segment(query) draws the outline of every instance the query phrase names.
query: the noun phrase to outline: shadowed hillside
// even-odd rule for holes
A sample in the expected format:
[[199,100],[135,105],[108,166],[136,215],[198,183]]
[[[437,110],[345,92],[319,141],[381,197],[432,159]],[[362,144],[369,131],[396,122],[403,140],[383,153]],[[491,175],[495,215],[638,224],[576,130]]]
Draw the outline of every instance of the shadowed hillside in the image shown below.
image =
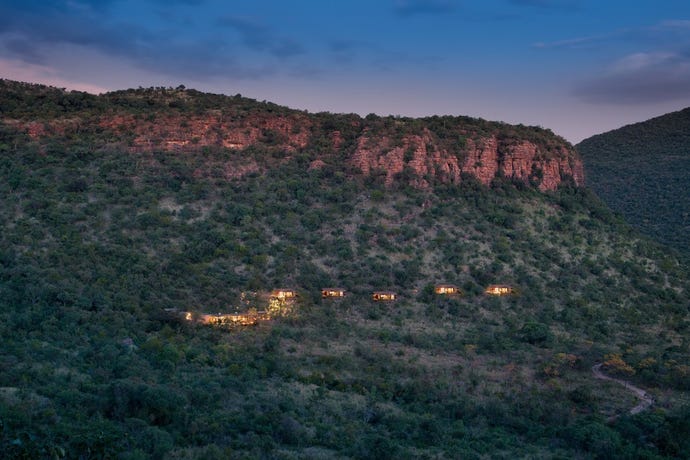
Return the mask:
[[[0,331],[0,450],[9,458],[284,458],[684,458],[690,454],[687,401],[690,366],[687,267],[661,246],[636,234],[587,190],[566,179],[553,190],[540,190],[541,181],[497,173],[489,180],[466,172],[456,180],[404,170],[390,179],[387,171],[349,163],[361,142],[376,159],[392,151],[361,133],[400,127],[396,118],[361,119],[347,115],[309,115],[316,127],[304,146],[257,141],[240,148],[213,145],[142,149],[130,132],[100,128],[104,114],[121,113],[120,92],[98,97],[16,84],[2,98],[16,102],[3,116],[0,137]],[[249,326],[214,327],[185,320],[185,316],[264,309],[271,289],[296,288],[299,297],[289,313]],[[140,119],[165,119],[180,90],[129,90],[125,99],[147,101],[135,111]],[[455,117],[455,122],[513,133],[512,145],[566,145],[545,131]],[[633,383],[654,396],[653,409],[629,415],[638,402],[622,384],[597,379],[590,368],[599,362],[604,373]],[[227,98],[183,90],[189,112],[206,112]],[[241,99],[249,118],[262,117],[268,105]],[[321,288],[335,286],[347,291],[343,299],[322,299]],[[492,296],[483,292],[491,284],[508,285],[513,295]],[[456,285],[461,295],[436,295],[436,284]],[[372,291],[394,292],[395,302],[373,302]],[[343,144],[335,149],[328,139],[338,121]],[[84,98],[76,118],[65,114],[73,98]],[[253,163],[257,167],[239,174],[226,173]],[[61,132],[55,127],[77,118],[73,127]],[[271,110],[301,116],[307,115],[270,105]]]
[[646,234],[688,254],[690,250],[690,133],[690,108],[631,125],[586,139],[576,146],[584,159],[588,185],[614,210],[624,215],[629,222]]

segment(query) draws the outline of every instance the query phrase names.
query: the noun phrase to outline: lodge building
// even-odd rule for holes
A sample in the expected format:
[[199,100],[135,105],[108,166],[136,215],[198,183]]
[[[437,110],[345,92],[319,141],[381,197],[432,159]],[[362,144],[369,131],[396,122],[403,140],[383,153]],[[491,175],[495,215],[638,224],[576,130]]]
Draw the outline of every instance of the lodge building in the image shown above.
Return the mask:
[[486,295],[503,296],[510,295],[515,293],[514,288],[508,285],[498,284],[494,284],[488,286],[485,291]]
[[384,302],[395,301],[397,297],[396,293],[392,291],[374,291],[372,294],[372,300],[376,301],[377,302]]
[[434,287],[435,294],[452,296],[453,295],[459,295],[460,291],[458,287],[454,285],[446,284],[439,284]]
[[322,288],[321,290],[322,298],[334,298],[336,299],[345,297],[346,291],[345,289],[341,288]]

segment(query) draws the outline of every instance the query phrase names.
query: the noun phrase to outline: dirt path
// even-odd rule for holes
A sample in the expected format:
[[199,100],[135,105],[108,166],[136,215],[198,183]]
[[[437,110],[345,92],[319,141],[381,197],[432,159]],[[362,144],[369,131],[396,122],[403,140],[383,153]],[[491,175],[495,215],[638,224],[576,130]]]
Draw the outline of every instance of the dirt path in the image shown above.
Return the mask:
[[[592,371],[595,377],[598,379],[606,380],[615,382],[623,386],[634,394],[640,401],[640,403],[628,411],[632,416],[650,408],[654,402],[654,398],[645,391],[627,381],[611,377],[604,374],[601,369],[602,367],[602,363],[592,366]],[[613,420],[617,417],[615,416],[608,420]]]

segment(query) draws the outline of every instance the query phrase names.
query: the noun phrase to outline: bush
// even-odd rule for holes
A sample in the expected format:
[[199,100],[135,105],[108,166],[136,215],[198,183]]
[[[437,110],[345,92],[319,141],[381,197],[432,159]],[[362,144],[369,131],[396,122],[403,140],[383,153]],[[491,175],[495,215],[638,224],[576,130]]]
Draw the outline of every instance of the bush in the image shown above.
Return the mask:
[[520,330],[520,339],[531,344],[537,344],[542,345],[551,339],[551,333],[548,326],[546,324],[535,322],[526,322]]

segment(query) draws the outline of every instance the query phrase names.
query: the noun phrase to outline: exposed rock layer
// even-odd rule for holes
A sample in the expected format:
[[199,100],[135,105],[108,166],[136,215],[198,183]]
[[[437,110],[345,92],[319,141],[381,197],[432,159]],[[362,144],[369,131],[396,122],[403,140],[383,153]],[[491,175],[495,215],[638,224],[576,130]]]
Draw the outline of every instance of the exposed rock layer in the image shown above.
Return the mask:
[[[86,131],[97,131],[131,152],[160,151],[198,152],[209,147],[245,151],[252,146],[283,154],[275,156],[286,158],[304,151],[311,155],[310,169],[319,169],[329,165],[359,170],[366,175],[376,175],[388,185],[404,180],[417,188],[429,188],[435,183],[457,183],[467,176],[474,176],[482,183],[489,184],[498,176],[531,183],[543,191],[556,189],[564,180],[571,180],[577,185],[584,185],[583,166],[579,156],[567,142],[540,128],[512,127],[508,125],[461,117],[444,117],[441,129],[437,118],[421,119],[365,118],[324,114],[314,115],[282,108],[275,112],[269,109],[231,110],[225,107],[187,113],[174,110],[157,110],[135,113],[117,110],[82,119],[76,114],[40,122],[28,120],[4,119],[1,123],[23,131],[34,141]],[[224,177],[230,179],[262,171],[257,158],[249,154],[226,165]],[[521,137],[521,133],[528,133],[527,138]],[[332,121],[338,117],[339,125]]]

